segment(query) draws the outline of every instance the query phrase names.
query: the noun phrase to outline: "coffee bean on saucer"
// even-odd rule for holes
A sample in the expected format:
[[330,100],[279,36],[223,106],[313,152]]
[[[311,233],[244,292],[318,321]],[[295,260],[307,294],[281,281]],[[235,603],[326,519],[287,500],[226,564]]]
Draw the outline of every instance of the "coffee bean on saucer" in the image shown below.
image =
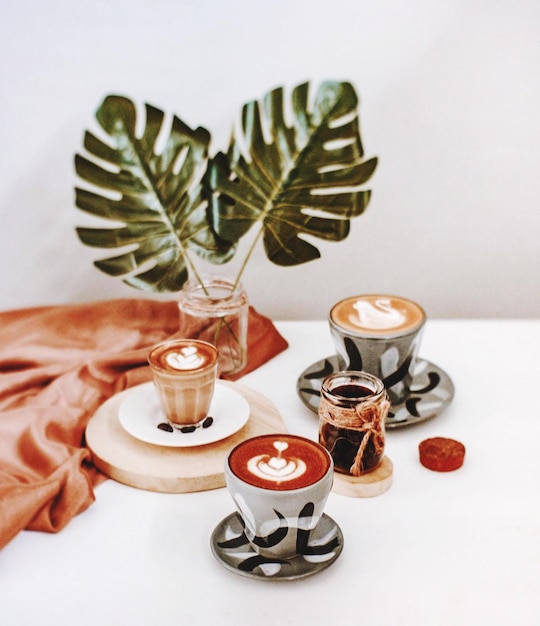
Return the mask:
[[180,431],[183,433],[191,433],[195,431],[197,427],[194,425],[188,425],[190,426],[185,426],[180,428]]
[[168,423],[161,423],[157,425],[158,429],[168,432],[173,432],[173,427]]
[[209,416],[203,421],[202,426],[203,429],[209,428],[212,425],[214,420],[213,417]]

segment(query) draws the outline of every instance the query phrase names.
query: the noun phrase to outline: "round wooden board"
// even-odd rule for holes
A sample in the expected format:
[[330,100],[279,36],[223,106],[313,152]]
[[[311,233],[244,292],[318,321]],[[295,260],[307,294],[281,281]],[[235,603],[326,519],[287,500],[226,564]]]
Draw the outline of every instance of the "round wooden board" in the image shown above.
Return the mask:
[[380,495],[389,489],[392,483],[393,475],[393,465],[390,459],[385,455],[380,465],[374,470],[359,477],[355,477],[335,472],[334,477],[333,492],[347,496],[361,498],[374,497]]
[[207,445],[188,448],[169,448],[146,443],[133,437],[124,430],[118,418],[118,409],[129,390],[117,394],[105,402],[92,417],[86,428],[86,443],[92,454],[94,464],[105,474],[121,483],[146,490],[170,493],[182,493],[208,490],[225,487],[224,464],[230,450],[241,441],[259,434],[288,432],[281,417],[272,403],[261,394],[235,382],[219,381],[223,384],[230,385],[248,401],[250,408],[250,418],[241,430],[226,439]]

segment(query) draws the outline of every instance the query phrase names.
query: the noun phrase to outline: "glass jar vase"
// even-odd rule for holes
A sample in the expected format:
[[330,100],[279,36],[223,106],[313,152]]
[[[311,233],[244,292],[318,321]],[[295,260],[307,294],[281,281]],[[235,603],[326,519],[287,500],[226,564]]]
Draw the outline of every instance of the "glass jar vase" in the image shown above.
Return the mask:
[[191,279],[185,283],[179,297],[180,325],[180,336],[198,338],[214,345],[219,350],[218,376],[235,376],[245,367],[247,359],[248,298],[241,284],[236,284],[231,278],[220,276],[204,276],[201,280]]

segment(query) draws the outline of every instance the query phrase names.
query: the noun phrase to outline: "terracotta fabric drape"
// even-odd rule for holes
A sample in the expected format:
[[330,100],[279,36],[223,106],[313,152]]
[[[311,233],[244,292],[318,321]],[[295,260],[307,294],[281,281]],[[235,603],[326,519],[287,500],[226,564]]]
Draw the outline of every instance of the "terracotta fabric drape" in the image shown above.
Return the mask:
[[[89,451],[84,445],[84,433],[87,422],[100,405],[114,393],[152,379],[146,360],[149,346],[175,335],[180,324],[177,303],[135,299],[124,299],[77,305],[52,306],[0,312],[0,549],[22,529],[55,532],[63,528],[73,516],[85,510],[94,500],[94,487],[105,478],[92,464]],[[248,338],[248,363],[242,375],[254,369],[286,348],[287,344],[269,320],[250,307]]]

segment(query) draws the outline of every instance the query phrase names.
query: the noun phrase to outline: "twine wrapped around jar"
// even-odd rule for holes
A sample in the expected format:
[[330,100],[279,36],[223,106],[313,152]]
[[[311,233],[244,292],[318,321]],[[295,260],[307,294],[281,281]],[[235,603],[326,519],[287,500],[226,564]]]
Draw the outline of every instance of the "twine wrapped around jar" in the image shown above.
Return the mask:
[[[341,372],[331,376],[331,381],[324,379],[319,410],[319,442],[332,454],[336,470],[355,476],[359,476],[376,468],[382,460],[385,443],[385,422],[390,405],[384,386],[380,380],[362,372]],[[365,391],[363,396],[352,397],[340,395],[340,388],[360,386]],[[361,383],[357,382],[361,374]],[[350,382],[351,377],[354,382]]]

